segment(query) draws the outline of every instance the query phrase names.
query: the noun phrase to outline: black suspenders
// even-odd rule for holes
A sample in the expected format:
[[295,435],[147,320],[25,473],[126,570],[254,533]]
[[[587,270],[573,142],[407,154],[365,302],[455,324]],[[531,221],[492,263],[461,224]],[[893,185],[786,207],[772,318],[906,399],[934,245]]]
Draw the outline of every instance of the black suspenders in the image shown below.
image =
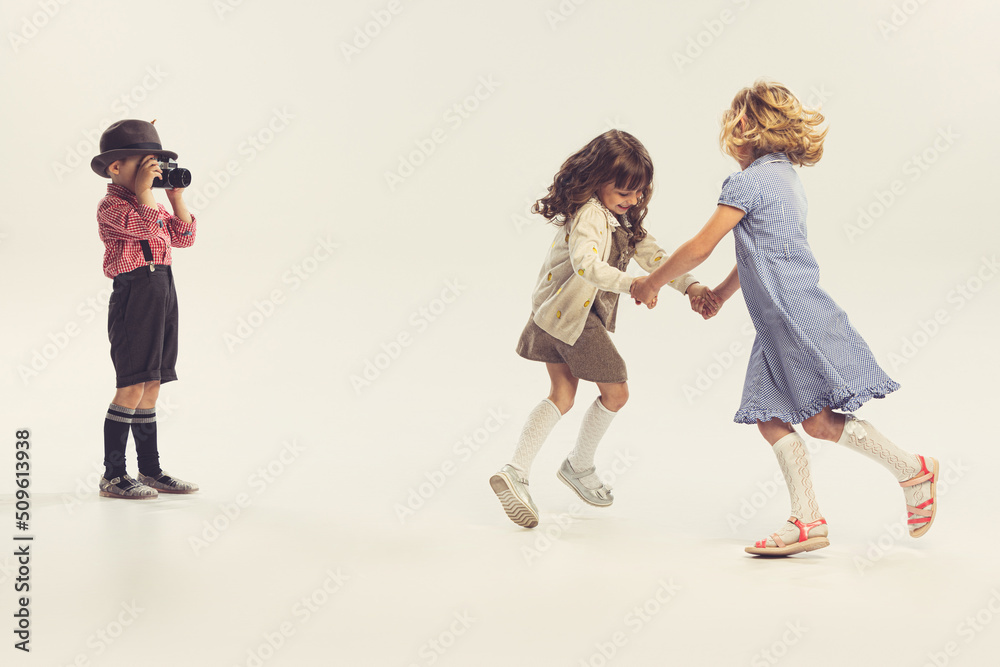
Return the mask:
[[141,246],[144,258],[148,265],[151,272],[155,270],[154,262],[152,253],[150,245],[147,240],[144,239],[139,241]]

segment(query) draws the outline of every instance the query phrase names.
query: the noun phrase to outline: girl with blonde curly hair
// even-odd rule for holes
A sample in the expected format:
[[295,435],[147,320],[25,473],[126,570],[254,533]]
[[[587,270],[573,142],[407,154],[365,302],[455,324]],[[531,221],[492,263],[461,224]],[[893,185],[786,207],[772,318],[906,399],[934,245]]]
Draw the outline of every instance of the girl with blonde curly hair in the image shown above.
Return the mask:
[[812,166],[821,159],[826,131],[818,129],[825,119],[818,111],[805,109],[785,86],[761,80],[739,92],[723,116],[720,143],[723,151],[737,160],[742,170],[727,177],[715,211],[703,229],[646,278],[636,279],[631,295],[651,307],[659,288],[672,278],[701,264],[727,233],[733,230],[738,264],[713,292],[723,303],[741,288],[756,331],[736,423],[756,424],[777,458],[791,497],[791,517],[777,532],[745,549],[749,554],[783,556],[829,546],[828,529],[813,491],[806,446],[791,424],[801,424],[808,436],[841,444],[865,454],[887,468],[903,488],[911,536],[921,537],[935,520],[938,460],[909,453],[892,442],[870,424],[849,414],[871,398],[882,398],[900,387],[879,368],[867,344],[852,326],[846,314],[819,285],[819,269],[806,236],[807,197],[793,165]]
[[[553,427],[573,405],[580,379],[596,383],[601,395],[587,408],[575,446],[556,475],[586,503],[605,508],[613,503],[612,491],[597,475],[594,460],[596,449],[613,418],[628,400],[626,365],[607,334],[614,331],[619,295],[628,294],[635,279],[624,272],[633,258],[644,269],[651,272],[669,256],[644,229],[643,222],[652,192],[653,164],[645,148],[634,136],[620,130],[611,130],[599,136],[567,159],[555,176],[546,196],[536,202],[533,211],[559,226],[540,271],[532,299],[532,312],[516,348],[521,357],[545,363],[551,385],[549,395],[530,412],[510,461],[489,480],[510,520],[528,529],[537,525],[540,516],[527,488],[531,464]],[[706,317],[718,306],[708,289],[686,274],[668,281],[680,292],[689,296],[692,308]]]

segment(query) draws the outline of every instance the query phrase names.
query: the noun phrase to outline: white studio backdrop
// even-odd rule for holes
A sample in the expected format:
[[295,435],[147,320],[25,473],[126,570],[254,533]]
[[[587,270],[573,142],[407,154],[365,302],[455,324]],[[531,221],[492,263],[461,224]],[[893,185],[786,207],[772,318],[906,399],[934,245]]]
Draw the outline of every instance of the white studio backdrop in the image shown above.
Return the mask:
[[[940,605],[917,599],[909,608],[941,623],[926,640],[899,644],[871,632],[827,651],[818,643],[800,655],[818,665],[858,649],[916,665],[947,646],[964,616],[982,606],[1000,579],[980,578],[998,541],[983,519],[997,457],[994,428],[999,233],[990,206],[1000,55],[994,35],[1000,9],[991,2],[599,2],[413,3],[403,0],[328,3],[219,0],[166,4],[71,0],[13,0],[2,5],[3,146],[0,275],[3,288],[2,438],[31,428],[35,528],[40,544],[35,656],[2,647],[22,664],[69,664],[80,654],[98,664],[124,664],[130,642],[178,643],[194,623],[163,612],[99,655],[86,640],[99,623],[77,618],[101,591],[110,543],[89,543],[88,535],[140,537],[151,518],[95,499],[103,414],[114,390],[105,323],[111,282],[102,275],[95,211],[105,185],[89,168],[102,129],[119,118],[156,119],[162,141],[195,176],[185,198],[200,222],[196,244],[173,252],[181,319],[180,381],[164,386],[159,403],[161,456],[167,468],[202,484],[201,494],[155,511],[169,558],[156,559],[157,573],[199,584],[192,596],[215,595],[204,614],[251,619],[257,630],[188,642],[202,652],[190,664],[244,664],[287,601],[277,592],[244,611],[250,589],[282,589],[262,573],[298,569],[298,591],[341,562],[377,592],[343,613],[342,664],[429,664],[421,643],[462,609],[513,606],[542,625],[554,614],[549,596],[596,579],[595,598],[615,601],[614,575],[676,557],[694,581],[741,563],[741,546],[772,531],[784,517],[785,493],[756,429],[732,424],[753,335],[740,294],[705,323],[672,293],[652,312],[622,302],[615,341],[629,365],[631,399],[598,453],[598,464],[618,469],[616,508],[573,532],[562,544],[594,570],[504,569],[533,538],[513,532],[485,481],[509,456],[525,415],[549,388],[543,369],[513,352],[537,272],[554,229],[528,210],[567,156],[612,126],[636,135],[652,154],[657,176],[646,227],[669,249],[693,235],[712,213],[723,179],[739,167],[718,150],[719,116],[738,89],[762,77],[780,81],[826,115],[830,129],[820,165],[800,171],[810,201],[809,236],[827,288],[903,390],[861,412],[909,448],[939,457],[953,470],[952,508],[925,540],[946,545],[962,573]],[[765,581],[794,597],[821,589],[830,605],[811,621],[834,624],[861,591],[900,606],[913,582],[886,574],[873,591],[854,557],[866,557],[902,509],[884,473],[831,446],[816,454],[816,483],[840,514],[835,530],[847,595],[837,598],[837,572],[813,582],[800,564],[791,584],[770,566]],[[615,631],[617,621],[571,616],[525,636],[522,664],[600,664],[589,651]],[[596,390],[588,385],[537,461],[536,500],[545,512],[573,513],[553,474]],[[518,627],[484,620],[441,664],[503,664],[521,649],[502,645]],[[749,663],[773,638],[750,622],[727,646],[680,644],[707,664]],[[326,639],[316,623],[267,664],[322,664]],[[205,558],[188,539],[245,496],[243,527],[223,532]],[[735,263],[730,238],[694,274],[715,286]],[[648,634],[620,653],[621,664],[658,664],[662,649]],[[942,556],[904,543],[889,560],[923,582],[919,564]],[[998,629],[987,624],[962,654],[968,665],[997,645]],[[13,518],[12,446],[0,470],[4,522]],[[497,581],[518,597],[541,585],[537,615],[490,587]],[[15,605],[9,555],[0,574],[4,618]],[[731,579],[747,597],[768,598],[751,573]],[[610,615],[658,589],[655,577],[619,605],[602,603]],[[672,622],[712,611],[692,596]],[[76,568],[93,583],[69,585],[57,572]],[[122,565],[137,582],[148,576],[139,558]],[[384,637],[389,622],[403,649],[392,653]],[[765,610],[778,629],[792,616]],[[97,615],[111,619],[120,594]]]

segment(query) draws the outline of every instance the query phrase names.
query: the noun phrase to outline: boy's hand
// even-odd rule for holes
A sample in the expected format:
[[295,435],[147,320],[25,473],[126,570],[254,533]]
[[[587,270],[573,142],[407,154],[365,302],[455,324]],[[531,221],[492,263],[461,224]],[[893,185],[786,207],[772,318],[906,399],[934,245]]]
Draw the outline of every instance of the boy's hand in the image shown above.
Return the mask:
[[658,290],[653,289],[648,283],[648,276],[642,276],[634,279],[631,284],[630,289],[630,295],[635,300],[637,305],[642,304],[646,305],[650,309],[656,306],[658,294]]
[[154,155],[146,155],[140,161],[136,173],[133,189],[140,204],[146,205],[155,208],[156,206],[151,190],[153,180],[162,175],[162,171],[156,158]]
[[146,155],[139,163],[136,173],[134,185],[134,190],[137,194],[141,191],[151,189],[153,180],[162,175],[162,171],[155,156],[151,155]]
[[175,215],[184,222],[188,223],[192,223],[192,217],[183,199],[183,195],[185,188],[167,188],[165,191]]

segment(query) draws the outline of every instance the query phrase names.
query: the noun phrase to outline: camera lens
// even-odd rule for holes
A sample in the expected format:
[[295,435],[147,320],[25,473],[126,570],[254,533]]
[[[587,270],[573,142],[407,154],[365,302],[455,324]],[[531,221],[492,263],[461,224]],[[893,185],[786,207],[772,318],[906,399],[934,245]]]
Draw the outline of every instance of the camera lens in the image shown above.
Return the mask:
[[191,173],[188,169],[182,168],[175,168],[167,171],[165,180],[169,187],[174,188],[185,188],[189,186],[192,180]]

